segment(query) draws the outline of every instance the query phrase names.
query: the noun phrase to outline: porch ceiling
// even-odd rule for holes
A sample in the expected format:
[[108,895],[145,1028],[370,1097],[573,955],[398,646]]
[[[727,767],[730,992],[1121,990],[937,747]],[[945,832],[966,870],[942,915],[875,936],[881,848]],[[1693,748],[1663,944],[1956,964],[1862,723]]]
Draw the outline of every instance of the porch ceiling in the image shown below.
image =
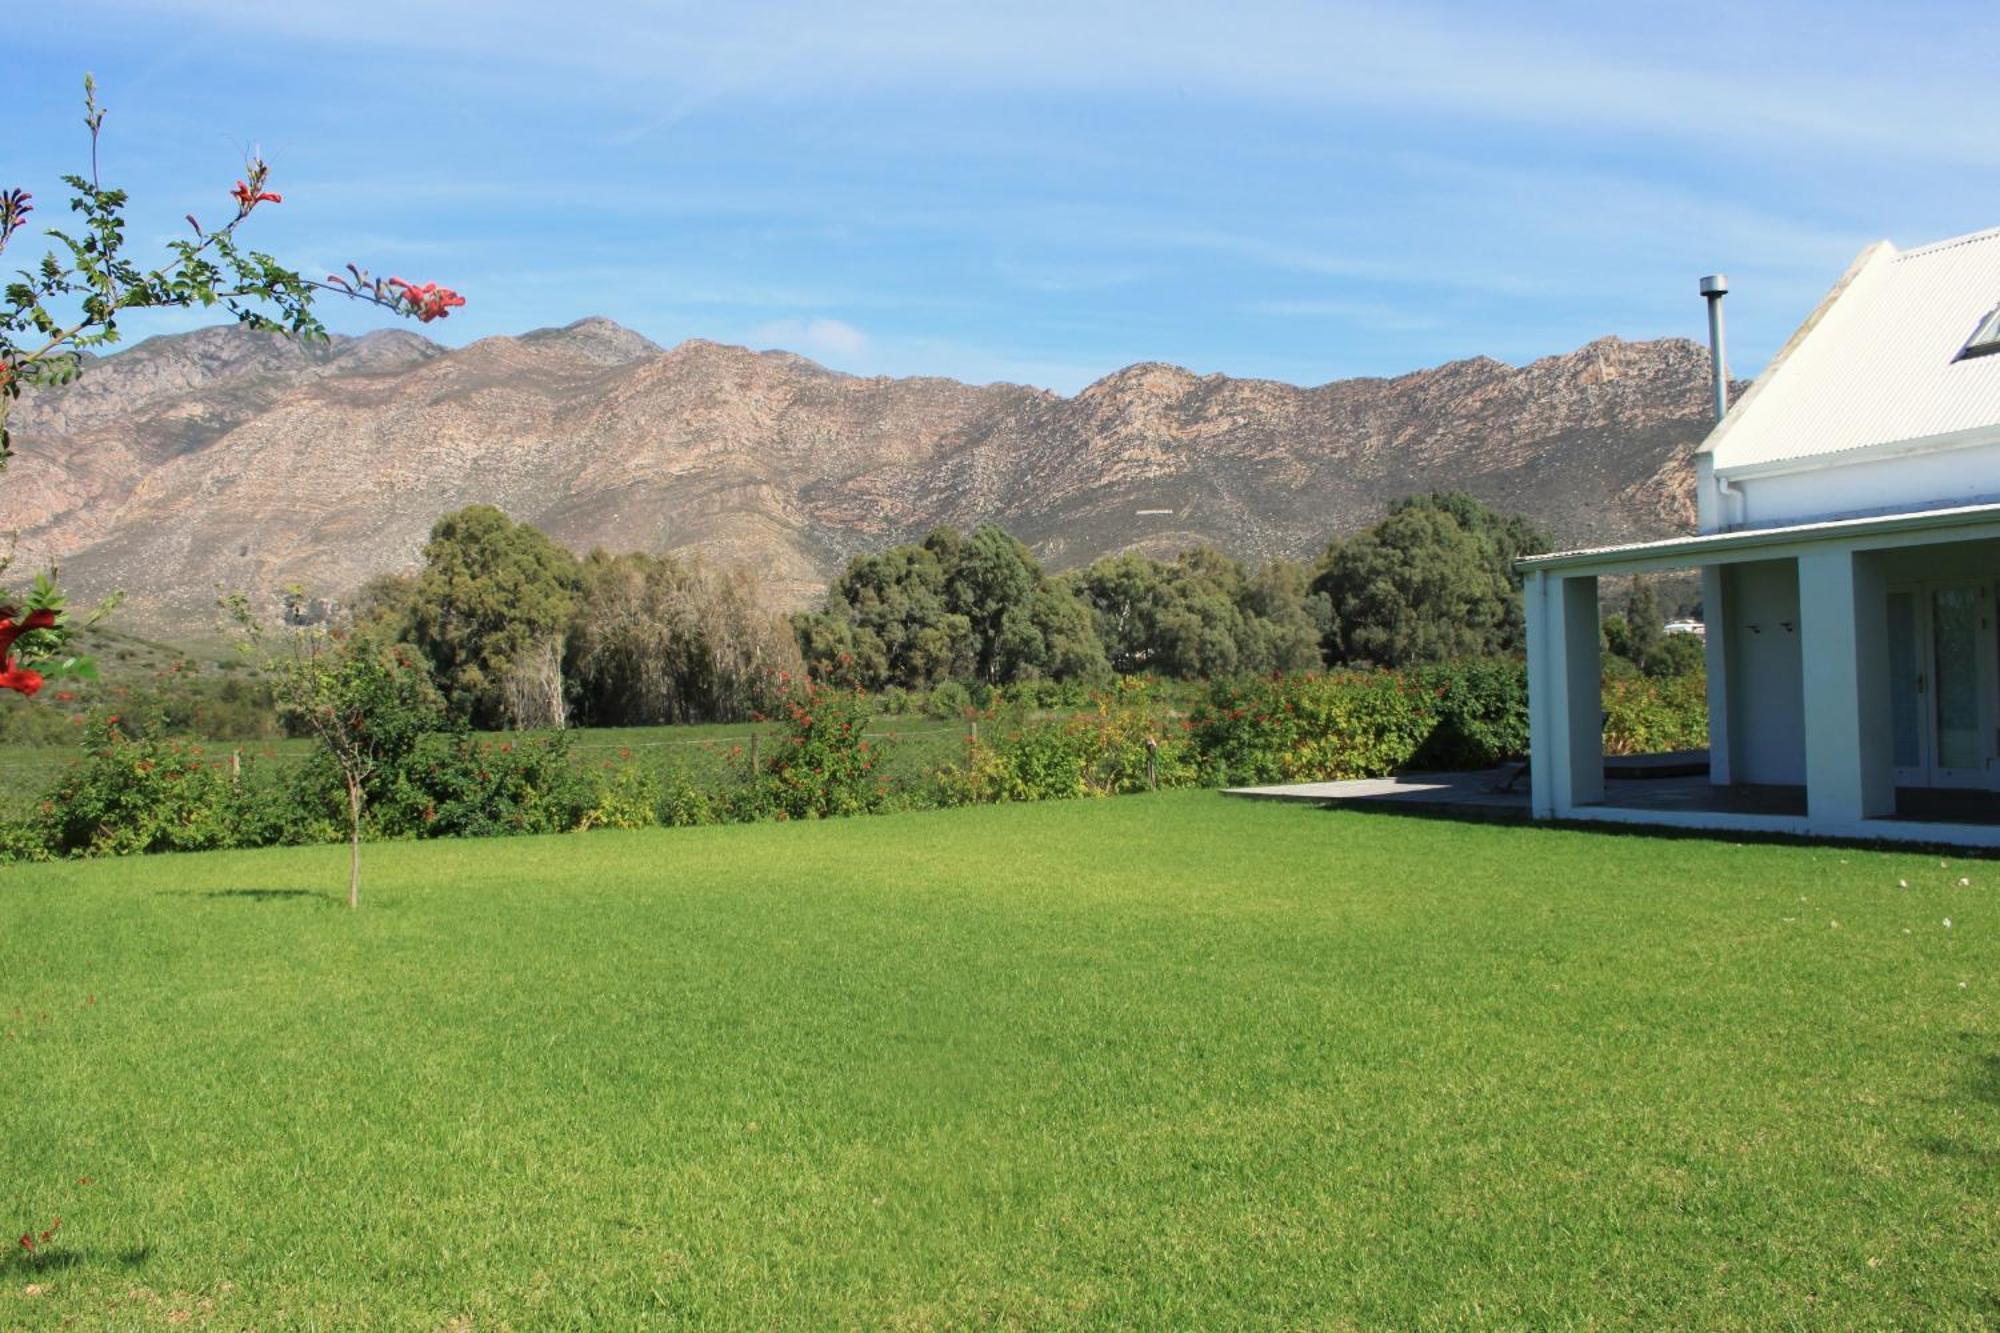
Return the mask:
[[1568,574],[1617,574],[1783,557],[1834,543],[1862,550],[2000,537],[2000,502],[1967,506],[1838,519],[1778,527],[1742,530],[1551,553],[1525,558],[1516,563],[1521,572],[1558,572]]

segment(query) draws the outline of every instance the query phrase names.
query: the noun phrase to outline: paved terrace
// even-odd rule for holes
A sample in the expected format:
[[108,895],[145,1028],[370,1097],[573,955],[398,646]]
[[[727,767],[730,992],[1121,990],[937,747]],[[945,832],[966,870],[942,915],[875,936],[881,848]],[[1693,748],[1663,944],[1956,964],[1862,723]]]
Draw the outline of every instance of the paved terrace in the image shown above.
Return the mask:
[[[1474,818],[1527,820],[1531,817],[1528,779],[1517,764],[1476,772],[1408,773],[1385,778],[1230,788],[1225,794],[1251,799],[1280,800],[1359,809],[1406,810]],[[1605,801],[1578,811],[1585,820],[1593,809],[1619,813],[1621,822],[1634,822],[1631,812],[1696,812],[1744,816],[1802,817],[1806,811],[1803,786],[1741,784],[1721,787],[1709,783],[1705,763],[1685,754],[1607,760]],[[1989,791],[1900,788],[1895,822],[1907,824],[1962,824],[2000,826],[2000,795]]]

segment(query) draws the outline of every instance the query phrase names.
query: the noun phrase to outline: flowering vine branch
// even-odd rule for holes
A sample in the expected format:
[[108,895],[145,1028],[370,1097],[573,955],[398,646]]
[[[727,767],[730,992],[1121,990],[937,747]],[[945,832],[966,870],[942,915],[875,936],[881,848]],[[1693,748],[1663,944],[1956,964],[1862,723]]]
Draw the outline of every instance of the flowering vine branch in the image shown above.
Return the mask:
[[[165,260],[149,268],[129,256],[126,237],[127,192],[102,184],[98,162],[104,113],[92,77],[84,77],[85,121],[90,143],[89,175],[65,175],[73,223],[46,231],[56,244],[33,266],[19,270],[0,293],[0,468],[13,453],[8,415],[25,387],[67,384],[81,373],[86,352],[120,341],[119,318],[131,310],[223,307],[245,327],[316,341],[327,335],[311,306],[321,292],[357,300],[427,324],[466,304],[458,294],[437,284],[375,279],[356,266],[322,281],[308,279],[265,253],[239,246],[238,231],[259,208],[283,204],[283,195],[268,188],[270,166],[253,152],[228,195],[234,210],[212,226],[187,214],[191,236],[167,242]],[[47,622],[31,626],[8,609],[0,624],[0,687],[32,695],[43,679],[34,669],[18,666],[14,647],[36,662],[60,652],[68,634],[52,583],[46,579],[36,586],[56,601],[29,604],[28,620],[49,613]],[[21,233],[37,205],[27,189],[0,189],[0,256]]]
[[[103,186],[97,165],[104,113],[92,78],[85,76],[85,123],[91,146],[91,174],[62,177],[73,191],[69,209],[79,217],[73,227],[48,229],[57,246],[32,268],[20,270],[0,298],[0,462],[12,452],[5,425],[9,408],[25,386],[66,383],[80,373],[82,353],[120,340],[119,317],[129,310],[222,306],[247,327],[316,340],[326,335],[311,306],[316,292],[354,299],[427,323],[466,303],[458,294],[437,284],[373,279],[356,266],[322,281],[310,280],[267,254],[239,246],[237,232],[259,208],[283,204],[283,195],[268,188],[270,166],[253,153],[228,196],[235,207],[219,225],[206,226],[192,213],[186,219],[193,236],[168,242],[166,261],[148,269],[129,257],[125,243],[127,192]],[[31,193],[17,187],[0,191],[0,254],[16,238],[36,206]]]

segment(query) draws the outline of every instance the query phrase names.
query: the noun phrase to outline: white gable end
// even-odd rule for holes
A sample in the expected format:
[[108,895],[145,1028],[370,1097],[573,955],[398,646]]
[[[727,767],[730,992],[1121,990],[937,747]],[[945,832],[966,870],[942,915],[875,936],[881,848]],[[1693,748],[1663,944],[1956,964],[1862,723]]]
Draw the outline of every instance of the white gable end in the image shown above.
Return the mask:
[[1964,354],[2000,304],[2000,228],[1905,252],[1881,244],[1866,252],[1701,449],[1704,530],[1798,522],[1858,513],[1955,505],[2000,498],[2000,356]]

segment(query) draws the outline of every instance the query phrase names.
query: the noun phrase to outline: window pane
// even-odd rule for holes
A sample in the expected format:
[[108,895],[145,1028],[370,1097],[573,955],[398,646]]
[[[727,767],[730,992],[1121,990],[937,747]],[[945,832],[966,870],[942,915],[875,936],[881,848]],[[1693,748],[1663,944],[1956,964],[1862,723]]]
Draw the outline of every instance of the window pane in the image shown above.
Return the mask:
[[1964,587],[1937,590],[1933,599],[1938,767],[1950,769],[1978,768],[1983,760],[1979,722],[1977,624],[1978,605],[1975,589]]

